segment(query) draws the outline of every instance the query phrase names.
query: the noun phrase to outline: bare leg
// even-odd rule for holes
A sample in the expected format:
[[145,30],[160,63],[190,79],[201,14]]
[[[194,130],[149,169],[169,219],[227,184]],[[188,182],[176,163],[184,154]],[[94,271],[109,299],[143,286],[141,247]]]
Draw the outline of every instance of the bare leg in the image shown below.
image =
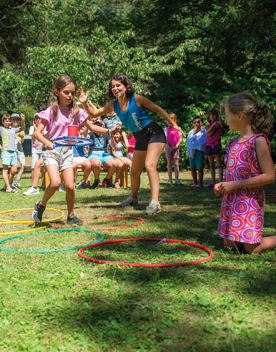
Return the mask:
[[41,201],[41,203],[45,208],[46,206],[48,201],[56,191],[58,188],[61,182],[61,179],[59,173],[59,169],[57,165],[50,165],[46,166],[46,168],[47,171],[50,179],[50,183],[48,187],[46,189],[44,193],[43,198]]
[[204,173],[203,169],[199,170],[198,169],[198,174],[199,186],[202,187],[203,187],[203,173]]
[[24,171],[25,165],[24,163],[20,163],[20,168],[17,175],[16,180],[19,184],[21,178]]
[[9,184],[11,185],[13,181],[15,174],[16,176],[17,170],[17,165],[12,165],[10,171],[9,180]]
[[167,158],[167,163],[168,173],[169,181],[172,182],[172,158]]
[[193,180],[193,184],[196,184],[194,185],[198,184],[197,175],[196,169],[191,169],[191,173]]
[[107,170],[106,179],[111,179],[116,170],[117,166],[117,163],[115,159],[110,159],[106,161],[103,167],[104,167],[105,170]]
[[216,184],[215,183],[215,168],[214,157],[209,155],[208,154],[208,158],[210,169],[212,181],[212,183]]
[[176,181],[179,180],[179,158],[174,158],[174,165],[175,179]]
[[3,165],[2,174],[5,185],[6,191],[10,191],[11,189],[9,181],[9,177],[8,173],[9,169],[8,170],[8,165]]
[[63,169],[62,174],[65,186],[66,192],[66,200],[68,213],[68,217],[72,215],[74,210],[75,191],[74,190],[74,175],[73,168],[68,168],[64,170]]
[[40,176],[40,172],[42,166],[43,168],[44,163],[42,159],[40,159],[36,161],[33,171],[33,175],[32,186],[36,188],[38,187],[39,180]]
[[276,236],[270,236],[268,237],[263,237],[261,242],[257,247],[253,248],[252,254],[256,254],[266,250],[272,249],[276,247]]
[[89,161],[87,160],[82,163],[82,167],[84,168],[83,174],[83,178],[84,182],[87,182],[89,176],[91,171],[91,165]]
[[90,160],[91,166],[91,168],[94,174],[95,179],[98,180],[99,180],[99,176],[101,171],[101,163],[100,159],[96,158],[94,158]]
[[138,193],[140,185],[140,176],[145,165],[145,162],[147,151],[139,151],[135,150],[134,152],[131,169],[130,171],[131,183],[131,194],[133,198],[137,198]]
[[164,143],[152,143],[148,145],[148,148],[145,161],[145,166],[148,174],[150,185],[152,197],[152,200],[154,200],[158,202],[159,192],[160,183],[158,170],[157,169],[157,165],[162,152],[165,145]]

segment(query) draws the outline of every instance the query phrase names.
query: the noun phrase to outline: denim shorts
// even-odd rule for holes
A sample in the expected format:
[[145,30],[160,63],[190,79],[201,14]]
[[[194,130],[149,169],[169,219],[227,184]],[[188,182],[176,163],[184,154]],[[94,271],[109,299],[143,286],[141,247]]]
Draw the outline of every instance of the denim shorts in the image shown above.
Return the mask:
[[103,165],[109,160],[114,158],[109,154],[107,152],[101,151],[92,151],[92,153],[88,155],[88,160],[90,160],[94,158],[95,158],[99,159],[102,165]]
[[2,148],[1,158],[2,160],[2,165],[8,165],[12,166],[13,165],[17,165],[18,160],[17,159],[17,155],[16,151],[3,150]]

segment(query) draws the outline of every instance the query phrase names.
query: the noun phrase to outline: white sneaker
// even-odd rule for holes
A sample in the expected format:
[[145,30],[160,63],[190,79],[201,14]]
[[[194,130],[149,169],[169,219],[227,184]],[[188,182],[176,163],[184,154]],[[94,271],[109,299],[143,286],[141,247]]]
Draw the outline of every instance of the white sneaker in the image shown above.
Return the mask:
[[160,203],[154,200],[151,200],[151,201],[146,209],[147,214],[149,215],[153,215],[153,214],[161,212],[161,208]]
[[131,197],[133,196],[129,196],[127,199],[120,204],[121,207],[132,206],[138,205],[138,199],[136,198]]
[[26,196],[38,194],[40,193],[38,188],[30,187],[28,190],[23,193],[23,195],[27,195]]
[[62,182],[59,187],[58,191],[61,192],[65,192],[65,187],[63,182]]
[[172,185],[172,181],[170,179],[167,183],[168,185]]
[[175,180],[175,184],[177,185],[181,185],[182,184],[180,180]]

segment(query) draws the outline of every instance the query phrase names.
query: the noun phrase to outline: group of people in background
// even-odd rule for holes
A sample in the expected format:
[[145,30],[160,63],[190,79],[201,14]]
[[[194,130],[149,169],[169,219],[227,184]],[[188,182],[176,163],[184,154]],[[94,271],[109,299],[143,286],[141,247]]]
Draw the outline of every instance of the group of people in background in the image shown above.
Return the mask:
[[[172,166],[174,166],[176,184],[180,184],[179,177],[179,148],[185,133],[178,125],[175,114],[169,114],[159,106],[141,95],[136,94],[130,80],[124,75],[118,74],[111,77],[108,88],[108,96],[115,100],[98,109],[88,99],[88,93],[81,88],[76,93],[81,109],[74,100],[75,84],[71,78],[65,75],[57,78],[49,108],[36,114],[34,123],[33,146],[38,154],[43,149],[41,156],[33,164],[33,183],[36,176],[36,166],[41,160],[49,175],[50,182],[41,200],[35,204],[32,216],[36,223],[40,223],[47,204],[63,181],[65,188],[68,213],[67,222],[80,225],[81,221],[74,213],[76,167],[81,165],[85,168],[84,177],[77,188],[87,185],[91,169],[94,174],[93,189],[99,186],[99,174],[102,167],[108,170],[102,184],[107,187],[112,186],[111,178],[115,172],[115,185],[119,186],[120,172],[130,167],[131,187],[131,194],[121,203],[121,207],[137,206],[141,173],[145,166],[148,176],[151,194],[151,199],[145,212],[150,215],[161,212],[159,200],[159,175],[157,169],[157,164],[165,146],[168,165],[169,184],[172,184]],[[266,105],[258,103],[249,93],[238,93],[228,98],[224,104],[226,117],[225,121],[231,131],[237,131],[240,135],[232,140],[227,146],[225,152],[225,174],[223,180],[223,169],[221,159],[222,150],[221,145],[222,125],[219,112],[215,107],[207,113],[208,126],[204,127],[202,118],[197,115],[193,120],[193,127],[187,137],[187,145],[193,182],[192,187],[203,187],[203,169],[205,154],[208,159],[211,172],[211,182],[207,187],[214,188],[215,194],[223,196],[218,231],[219,236],[223,238],[225,247],[231,249],[238,243],[243,244],[247,253],[256,253],[276,247],[276,236],[263,237],[264,206],[265,200],[263,186],[275,182],[275,173],[270,151],[270,143],[267,136],[272,123],[270,111]],[[23,131],[25,127],[25,117],[21,113],[21,127],[10,127],[12,121],[10,117],[3,116],[1,129],[3,176],[7,193],[12,191],[10,184],[16,172],[17,156],[16,158],[15,135]],[[54,148],[53,142],[56,138],[67,136],[69,125],[78,126],[81,134],[94,140],[88,152],[81,148],[66,146]],[[159,115],[166,121],[168,126],[165,131],[147,114],[149,110]],[[121,129],[122,124],[131,132],[128,141]],[[216,184],[215,161],[219,172],[219,182]],[[124,157],[122,151],[124,147],[128,147],[128,158]],[[12,172],[8,178],[8,168],[10,164]],[[107,120],[102,120],[102,116],[108,116]]]

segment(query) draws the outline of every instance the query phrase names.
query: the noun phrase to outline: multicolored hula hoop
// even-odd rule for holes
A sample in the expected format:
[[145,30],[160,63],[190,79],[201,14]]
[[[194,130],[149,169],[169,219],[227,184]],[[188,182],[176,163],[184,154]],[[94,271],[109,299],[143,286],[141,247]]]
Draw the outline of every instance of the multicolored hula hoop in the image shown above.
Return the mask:
[[[100,264],[110,264],[123,266],[144,267],[164,267],[183,266],[197,264],[207,261],[211,260],[213,257],[213,253],[211,249],[202,245],[190,242],[179,240],[159,238],[130,238],[126,239],[121,239],[105,241],[87,246],[80,249],[78,253],[79,256],[90,261]],[[86,256],[82,252],[88,248],[111,243],[124,242],[127,241],[153,241],[162,242],[179,243],[194,246],[199,248],[209,253],[209,256],[205,258],[199,260],[186,262],[173,263],[165,264],[144,264],[119,262],[115,262],[106,260],[101,260]]]

